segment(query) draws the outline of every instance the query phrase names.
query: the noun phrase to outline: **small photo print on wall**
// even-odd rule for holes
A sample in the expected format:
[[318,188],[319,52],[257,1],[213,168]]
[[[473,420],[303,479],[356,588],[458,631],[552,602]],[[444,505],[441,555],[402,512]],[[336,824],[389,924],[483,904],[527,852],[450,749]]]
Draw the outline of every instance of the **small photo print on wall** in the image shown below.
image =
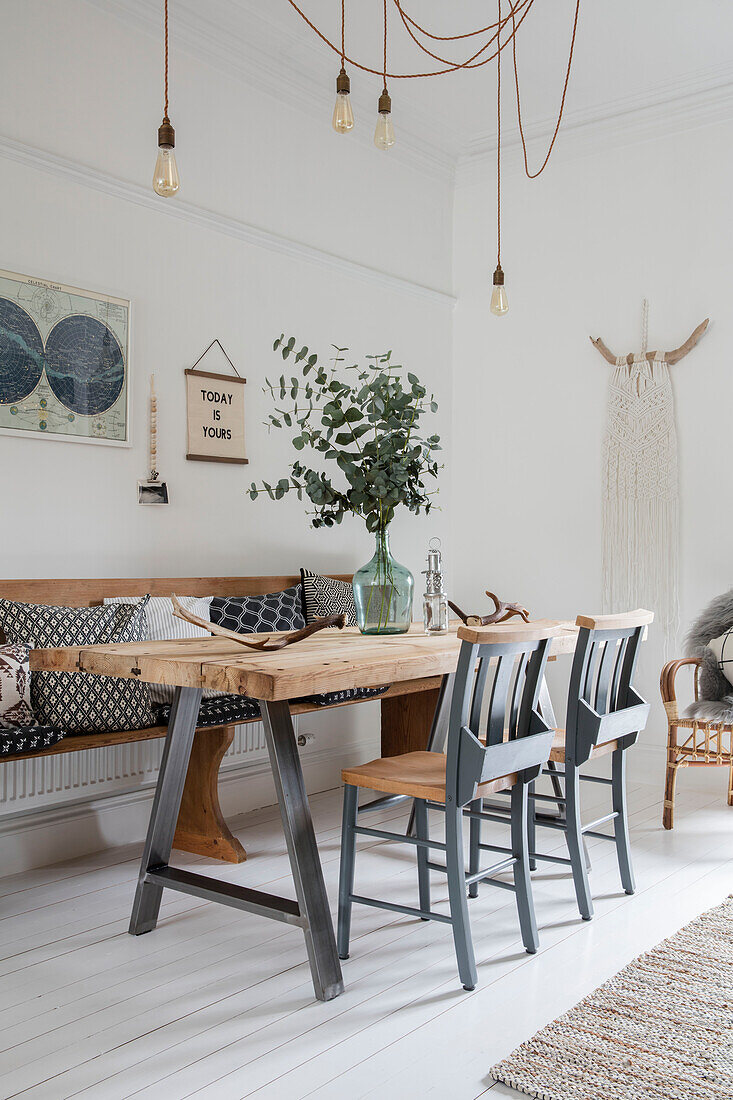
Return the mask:
[[167,483],[163,482],[144,480],[138,481],[138,503],[146,505],[167,505],[169,502],[169,497]]
[[129,339],[130,301],[8,271],[0,271],[0,432],[38,438],[122,446],[129,446]]

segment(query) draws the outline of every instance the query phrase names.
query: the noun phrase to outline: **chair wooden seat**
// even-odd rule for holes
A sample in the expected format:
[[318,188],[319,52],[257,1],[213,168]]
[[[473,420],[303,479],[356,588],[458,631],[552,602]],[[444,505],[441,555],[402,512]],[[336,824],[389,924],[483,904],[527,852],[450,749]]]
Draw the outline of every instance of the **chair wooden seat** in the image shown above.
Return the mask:
[[[557,763],[565,763],[565,745],[566,733],[564,729],[558,728],[555,733],[552,748],[550,754],[550,761]],[[591,758],[596,758],[613,752],[618,746],[618,742],[614,740],[593,747],[591,754]]]
[[[366,788],[387,794],[398,794],[445,804],[446,755],[441,753],[417,751],[398,756],[376,759],[366,764],[343,770],[342,781],[352,786]],[[517,774],[513,773],[479,785],[477,797],[485,797],[511,788],[517,781]]]

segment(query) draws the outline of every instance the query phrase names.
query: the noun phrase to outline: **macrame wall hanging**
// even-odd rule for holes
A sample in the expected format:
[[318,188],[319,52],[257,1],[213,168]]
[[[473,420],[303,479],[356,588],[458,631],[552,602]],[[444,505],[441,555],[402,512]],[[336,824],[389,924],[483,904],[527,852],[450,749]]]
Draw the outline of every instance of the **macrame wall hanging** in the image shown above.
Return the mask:
[[677,362],[693,348],[707,328],[708,319],[702,322],[683,345],[670,352],[647,351],[648,323],[648,301],[643,301],[642,344],[640,353],[616,358],[599,337],[590,341],[614,368],[609,385],[608,420],[603,449],[602,531],[603,549],[603,599],[605,611],[617,612],[643,606],[653,610],[664,634],[665,652],[671,652],[679,625],[679,513],[676,433],[673,396],[669,366]]

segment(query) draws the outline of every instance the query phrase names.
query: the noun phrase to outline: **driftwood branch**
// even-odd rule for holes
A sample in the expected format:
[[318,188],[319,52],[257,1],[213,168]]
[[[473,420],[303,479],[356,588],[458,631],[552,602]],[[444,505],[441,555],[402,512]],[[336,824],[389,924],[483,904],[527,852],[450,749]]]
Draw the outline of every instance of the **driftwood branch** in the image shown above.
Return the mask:
[[679,347],[666,353],[665,357],[667,364],[673,364],[677,362],[690,352],[698,342],[708,327],[709,321],[707,317],[693,332],[687,340]]
[[[693,332],[687,340],[679,347],[663,354],[668,365],[676,363],[691,351],[703,335],[709,323],[709,319],[707,317]],[[592,344],[608,363],[615,366],[617,362],[617,358],[610,350],[600,337],[595,338],[589,337]],[[657,351],[648,351],[645,358],[651,363],[657,356]],[[634,353],[629,353],[626,357],[626,364],[631,365],[634,360]]]
[[526,623],[530,622],[529,611],[517,603],[509,603],[502,601],[494,594],[487,590],[486,595],[490,597],[495,605],[495,611],[485,616],[469,615],[462,611],[456,604],[449,600],[448,603],[451,608],[459,617],[466,626],[485,626],[505,621],[515,616],[520,616]]
[[606,360],[612,365],[616,366],[616,358],[600,337],[595,338],[589,337],[590,340],[593,345]]
[[310,636],[316,632],[328,627],[337,627],[341,630],[346,624],[346,615],[342,613],[319,619],[301,629],[287,633],[274,640],[269,636],[256,642],[249,641],[241,634],[203,619],[185,610],[173,593],[171,597],[174,616],[192,624],[203,628],[214,635],[219,636],[251,649],[265,652],[276,651]]

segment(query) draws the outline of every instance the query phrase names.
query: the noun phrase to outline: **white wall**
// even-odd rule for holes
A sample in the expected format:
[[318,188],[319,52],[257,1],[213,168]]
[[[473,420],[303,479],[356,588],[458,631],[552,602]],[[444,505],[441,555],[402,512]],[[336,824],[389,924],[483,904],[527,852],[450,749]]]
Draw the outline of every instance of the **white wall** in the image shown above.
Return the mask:
[[[358,141],[332,133],[329,117],[279,106],[265,87],[260,91],[177,50],[172,37],[171,109],[183,186],[176,200],[159,200],[150,189],[161,109],[161,39],[82,1],[4,0],[0,41],[0,98],[6,106],[0,126],[0,192],[3,214],[0,267],[129,298],[132,302],[132,450],[0,435],[0,468],[3,472],[0,577],[290,574],[303,565],[325,571],[349,571],[371,557],[372,543],[356,520],[324,533],[311,531],[304,505],[293,500],[251,502],[244,491],[252,480],[280,478],[294,453],[284,435],[268,435],[262,423],[270,406],[261,389],[265,374],[279,375],[282,363],[271,351],[273,338],[285,330],[328,357],[331,344],[349,345],[356,356],[388,349],[434,389],[442,407],[435,428],[449,436],[452,299],[450,295],[451,185]],[[187,462],[184,371],[214,337],[219,337],[247,381],[246,415],[249,467]],[[136,501],[136,481],[146,475],[148,377],[154,370],[159,398],[159,467],[173,499],[168,508],[141,508]],[[376,707],[320,722],[313,752],[376,744]],[[418,573],[429,536],[445,531],[446,513],[426,519],[402,517],[395,521],[393,552]]]
[[[681,547],[681,608],[683,628],[707,600],[730,586],[733,519],[725,501],[733,381],[727,351],[732,334],[730,304],[733,264],[729,243],[730,203],[728,182],[733,125],[722,124],[624,147],[559,139],[549,168],[538,181],[528,182],[517,170],[520,152],[514,147],[506,156],[502,258],[511,310],[503,319],[491,316],[488,306],[495,251],[495,167],[467,168],[458,183],[455,202],[454,445],[452,454],[453,514],[472,517],[455,548],[456,593],[468,603],[487,585],[509,599],[522,599],[536,616],[571,617],[579,610],[600,610],[601,580],[600,466],[609,369],[587,338],[600,334],[617,355],[639,348],[642,297],[650,299],[649,348],[675,348],[706,315],[712,322],[699,347],[672,369],[680,455]],[[642,685],[655,706],[645,740],[662,747],[666,728],[657,690],[662,646],[653,632],[642,660]]]

